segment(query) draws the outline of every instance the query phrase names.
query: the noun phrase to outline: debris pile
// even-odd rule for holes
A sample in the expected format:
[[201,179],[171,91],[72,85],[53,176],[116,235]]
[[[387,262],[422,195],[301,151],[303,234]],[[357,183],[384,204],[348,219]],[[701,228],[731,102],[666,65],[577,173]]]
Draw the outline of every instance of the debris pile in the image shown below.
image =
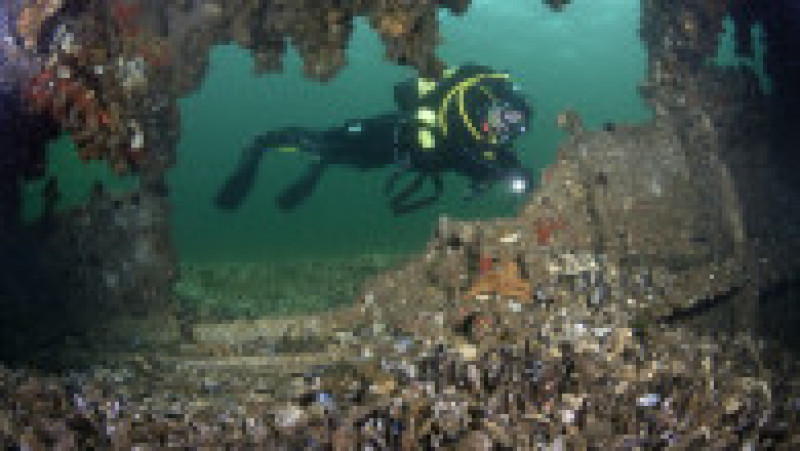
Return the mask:
[[[536,222],[547,210],[533,203],[519,218],[480,223],[443,220],[424,255],[402,268],[379,275],[366,284],[356,304],[329,314],[194,325],[191,341],[173,349],[134,350],[112,356],[115,363],[57,378],[4,368],[0,374],[6,443],[31,446],[80,443],[92,446],[234,446],[295,447],[308,449],[423,448],[474,449],[602,446],[629,449],[652,447],[702,448],[800,446],[797,386],[791,382],[798,363],[766,344],[743,335],[725,341],[678,326],[638,320],[639,310],[662,300],[666,287],[659,278],[647,281],[630,275],[602,251],[562,251],[592,241],[592,226],[565,225],[543,246],[535,239]],[[568,211],[580,205],[566,181],[579,173],[563,159],[540,194]],[[491,279],[492,290],[473,289]]]
[[[741,283],[741,267],[730,220],[741,212],[734,203],[721,205],[726,214],[703,216],[704,202],[677,202],[694,181],[681,176],[689,147],[675,140],[675,129],[643,126],[574,134],[568,138],[544,183],[518,217],[484,222],[441,220],[426,252],[402,267],[370,278],[353,306],[318,315],[193,325],[186,333],[193,339],[175,348],[140,349],[108,356],[116,364],[57,378],[45,378],[22,371],[2,373],[9,442],[23,445],[85,443],[95,446],[256,446],[317,449],[384,448],[513,449],[606,447],[628,449],[659,447],[693,448],[774,447],[790,449],[799,445],[797,359],[748,334],[719,335],[697,332],[672,320],[675,312]],[[655,229],[671,233],[687,220],[701,231],[708,220],[713,246],[695,248],[677,232],[669,241],[656,239]],[[624,179],[618,169],[627,151],[642,153],[638,179]],[[636,143],[647,141],[658,156],[671,146],[671,156],[656,164]],[[644,190],[638,184],[657,177],[660,190]],[[603,197],[600,191],[624,189],[624,195]],[[628,213],[639,209],[648,212],[637,220]],[[676,209],[677,224],[663,211]]]

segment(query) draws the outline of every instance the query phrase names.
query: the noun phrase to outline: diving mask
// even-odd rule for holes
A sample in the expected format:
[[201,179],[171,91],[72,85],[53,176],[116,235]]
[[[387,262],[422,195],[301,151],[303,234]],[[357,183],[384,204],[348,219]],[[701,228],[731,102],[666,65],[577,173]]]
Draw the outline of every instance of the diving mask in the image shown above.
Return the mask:
[[526,131],[527,117],[527,112],[523,107],[517,106],[507,102],[492,102],[489,106],[482,126],[484,134],[485,133],[498,144],[502,144],[514,139]]

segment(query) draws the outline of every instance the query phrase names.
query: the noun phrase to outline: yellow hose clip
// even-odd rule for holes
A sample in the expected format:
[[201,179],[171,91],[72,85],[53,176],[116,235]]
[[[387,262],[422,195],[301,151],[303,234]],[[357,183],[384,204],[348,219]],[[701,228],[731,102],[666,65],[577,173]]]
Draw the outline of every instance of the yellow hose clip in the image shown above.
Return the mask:
[[435,148],[435,138],[432,131],[426,128],[420,128],[417,135],[419,146],[424,150],[429,150]]
[[437,85],[437,81],[423,78],[418,78],[417,83],[417,89],[418,95],[420,99],[426,96],[427,94],[435,89]]
[[428,108],[421,108],[417,110],[415,118],[419,122],[428,126],[435,126],[437,121],[436,114],[434,111]]

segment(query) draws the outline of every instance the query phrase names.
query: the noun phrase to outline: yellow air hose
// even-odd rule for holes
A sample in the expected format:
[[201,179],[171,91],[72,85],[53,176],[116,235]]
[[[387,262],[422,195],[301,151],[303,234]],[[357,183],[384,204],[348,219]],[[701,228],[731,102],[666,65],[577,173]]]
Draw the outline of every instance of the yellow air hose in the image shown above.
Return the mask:
[[[438,113],[438,121],[444,136],[448,134],[446,119],[450,101],[454,95],[458,94],[458,103],[459,113],[465,125],[476,140],[482,140],[484,139],[475,127],[466,113],[464,103],[464,95],[467,90],[482,80],[487,78],[504,79],[509,79],[509,74],[481,74],[462,81],[448,91],[441,104]],[[494,98],[490,92],[482,87],[478,87],[493,100]]]

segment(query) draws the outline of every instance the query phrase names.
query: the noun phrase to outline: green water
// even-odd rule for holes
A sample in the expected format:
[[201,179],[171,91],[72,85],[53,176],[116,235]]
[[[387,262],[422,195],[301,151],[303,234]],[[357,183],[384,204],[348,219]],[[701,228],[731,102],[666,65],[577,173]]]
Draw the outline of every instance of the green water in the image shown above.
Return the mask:
[[[302,64],[293,50],[286,58],[284,73],[253,76],[251,55],[235,46],[220,46],[213,50],[209,72],[199,91],[181,101],[182,131],[177,164],[170,177],[174,210],[174,236],[182,256],[188,260],[275,260],[311,256],[342,256],[366,253],[401,253],[419,249],[427,241],[438,215],[447,214],[459,217],[482,217],[513,214],[519,203],[498,190],[472,203],[460,200],[467,184],[455,176],[446,179],[444,199],[433,207],[397,218],[392,215],[381,189],[390,169],[368,173],[334,166],[326,172],[312,197],[293,212],[282,212],[275,207],[274,197],[305,170],[308,160],[301,155],[271,154],[264,159],[256,186],[242,208],[233,214],[217,211],[212,204],[213,195],[236,164],[240,150],[258,133],[291,125],[318,128],[337,125],[348,119],[369,117],[393,109],[393,85],[415,74],[411,69],[397,67],[383,60],[383,45],[364,22],[358,23],[348,51],[348,66],[334,79],[325,85],[302,78]],[[521,83],[537,111],[532,130],[516,146],[525,164],[538,170],[553,160],[561,132],[555,128],[555,114],[568,107],[579,111],[591,127],[607,121],[640,122],[650,120],[650,112],[637,94],[636,85],[644,79],[646,55],[636,33],[639,19],[638,2],[578,0],[562,14],[553,14],[539,2],[527,0],[475,1],[469,13],[461,17],[443,16],[441,28],[444,41],[438,53],[451,65],[474,62],[509,71]]]
[[[273,198],[303,172],[308,162],[302,155],[273,153],[264,158],[256,186],[244,205],[235,213],[220,212],[212,204],[213,196],[236,165],[241,150],[256,134],[290,125],[319,128],[336,125],[348,119],[369,117],[393,109],[393,85],[414,75],[414,71],[385,62],[383,44],[363,20],[358,22],[347,53],[348,66],[326,85],[302,77],[302,65],[294,49],[286,56],[283,74],[253,75],[253,62],[247,51],[231,45],[214,47],[209,70],[198,92],[180,100],[182,130],[177,164],[169,175],[175,242],[183,261],[280,261],[295,257],[344,257],[368,253],[408,253],[424,246],[438,217],[443,214],[459,217],[486,217],[513,214],[521,203],[498,190],[469,203],[460,199],[468,184],[456,176],[446,178],[444,199],[432,207],[400,217],[393,216],[380,190],[391,169],[366,172],[337,167],[329,168],[310,199],[292,212],[277,210]],[[466,16],[441,15],[442,44],[438,52],[449,65],[473,62],[509,71],[531,100],[535,110],[532,130],[515,144],[523,162],[536,173],[553,160],[562,132],[555,127],[555,115],[568,107],[577,110],[591,128],[606,122],[647,122],[652,116],[635,89],[646,76],[646,55],[636,31],[639,25],[639,2],[624,0],[577,0],[562,13],[554,13],[534,0],[476,0]],[[48,173],[58,174],[64,208],[84,202],[94,179],[105,180],[113,190],[132,186],[135,179],[113,184],[114,177],[103,164],[81,165],[67,136],[52,144]],[[27,184],[25,210],[27,219],[35,218],[40,208],[39,194],[43,181]]]
[[57,210],[62,211],[85,203],[95,182],[101,182],[110,194],[124,192],[137,186],[137,181],[135,177],[130,175],[121,177],[114,173],[105,161],[93,161],[85,163],[80,160],[74,145],[70,137],[65,134],[49,144],[49,148],[46,154],[47,160],[46,176],[41,179],[26,183],[23,187],[23,220],[29,223],[36,220],[41,216],[44,204],[42,195],[48,176],[53,175],[57,176],[60,196]]
[[735,54],[735,24],[731,18],[727,17],[724,22],[724,30],[720,38],[719,47],[717,53],[714,58],[709,61],[710,63],[722,66],[744,67],[752,71],[758,77],[760,88],[766,93],[772,93],[772,84],[765,68],[765,63],[766,49],[764,31],[760,24],[756,24],[751,28],[750,32],[753,43],[753,54],[751,58],[739,56]]

